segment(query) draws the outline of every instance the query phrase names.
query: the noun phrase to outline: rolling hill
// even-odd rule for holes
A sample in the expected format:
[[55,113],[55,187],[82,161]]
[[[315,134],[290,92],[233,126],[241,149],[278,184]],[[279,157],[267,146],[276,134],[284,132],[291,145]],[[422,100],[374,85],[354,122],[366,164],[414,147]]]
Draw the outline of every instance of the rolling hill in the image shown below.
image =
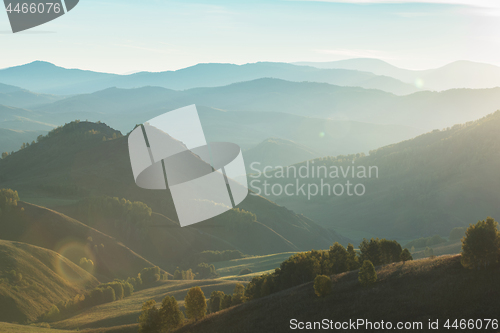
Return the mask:
[[[321,177],[327,184],[346,184],[347,180],[354,184],[363,184],[367,192],[362,196],[330,195],[326,192],[308,200],[302,196],[269,196],[269,198],[306,215],[325,226],[330,226],[349,237],[356,239],[375,236],[399,239],[410,239],[437,234],[447,236],[452,228],[465,226],[490,216],[500,216],[498,188],[500,186],[497,174],[500,167],[500,142],[497,134],[500,129],[500,110],[479,120],[462,125],[457,125],[447,130],[430,132],[413,139],[381,148],[371,152],[369,156],[342,156],[319,159],[309,162],[309,169],[325,166],[329,173],[332,169],[354,167],[356,172],[353,178],[349,168],[345,178],[339,170],[339,178],[325,177],[324,170],[319,178],[309,179],[310,183],[319,184]],[[378,168],[378,179],[374,168],[372,178],[363,178],[363,173],[358,177],[357,172],[364,166],[367,171],[370,166]],[[292,173],[289,178],[267,179],[270,184],[278,183],[283,185],[295,180]],[[309,180],[300,179],[304,184]],[[296,164],[296,168],[306,164]]]
[[[54,304],[71,298],[87,289],[97,286],[99,282],[91,275],[58,253],[42,248],[23,243],[0,240],[0,321],[24,323],[37,320],[39,316],[45,313]],[[17,277],[22,276],[16,280],[10,272],[14,270]]]
[[305,66],[299,66],[283,63],[260,62],[242,65],[211,63],[197,65],[175,71],[157,72],[143,72],[127,75],[120,75],[94,72],[75,69],[67,69],[45,62],[37,61],[32,63],[0,70],[0,82],[21,87],[35,91],[62,95],[88,93],[97,91],[112,87],[127,88],[134,88],[148,86],[157,86],[177,90],[183,90],[198,87],[211,87],[222,86],[238,82],[253,80],[267,77],[299,82],[305,81],[329,83],[344,86],[355,86],[378,89],[401,95],[412,93],[418,90],[413,86],[390,77],[378,77],[371,73],[340,69],[321,69]]
[[[358,281],[358,270],[333,276],[332,294],[320,299],[315,295],[312,282],[273,294],[208,316],[198,321],[191,323],[176,331],[180,333],[189,332],[219,333],[232,332],[289,332],[291,328],[291,320],[295,319],[299,322],[320,322],[324,319],[340,322],[361,319],[373,322],[392,322],[394,331],[398,322],[422,322],[422,331],[428,332],[428,320],[439,320],[439,331],[445,331],[444,325],[447,319],[460,319],[464,318],[473,319],[496,318],[498,313],[495,298],[500,292],[500,287],[496,280],[499,269],[477,272],[464,269],[460,263],[460,254],[412,261],[377,267],[378,280],[373,288],[362,288]],[[360,331],[373,331],[369,327],[359,326]],[[460,313],[460,318],[455,317]]]
[[46,135],[48,131],[38,130],[15,130],[0,128],[0,152],[10,152],[19,150],[23,142],[31,143],[34,140],[40,135]]
[[309,148],[296,143],[292,141],[275,138],[269,138],[252,148],[243,152],[244,157],[247,170],[250,170],[250,164],[254,162],[262,163],[259,165],[266,166],[268,165],[273,166],[281,165],[285,166],[312,159],[317,157],[320,155]]
[[[158,115],[174,109],[193,104],[231,111],[280,112],[307,117],[357,121],[367,123],[400,125],[430,130],[447,127],[457,123],[469,121],[486,115],[500,107],[500,88],[484,89],[458,89],[441,92],[424,91],[404,96],[398,96],[378,90],[373,90],[351,87],[343,87],[322,83],[304,82],[298,83],[275,79],[260,79],[216,88],[197,88],[184,91],[176,91],[154,87],[147,87],[129,90],[113,88],[91,94],[79,95],[38,108],[34,111],[52,114],[78,114],[78,119],[88,119],[96,122],[95,114],[99,114],[100,119],[115,126],[114,121],[119,120],[121,126],[124,115],[130,115],[133,120],[143,122],[149,120],[149,115]],[[127,130],[136,123],[128,123]]]
[[[115,236],[136,252],[156,263],[160,263],[188,257],[204,250],[213,250],[236,249],[248,254],[263,254],[283,252],[291,252],[313,248],[327,248],[335,241],[347,242],[348,240],[328,229],[321,227],[311,220],[261,197],[250,195],[237,208],[256,214],[251,223],[233,224],[227,220],[227,214],[189,227],[180,228],[177,223],[177,217],[172,200],[168,193],[141,189],[134,183],[128,152],[127,138],[101,123],[78,122],[67,125],[50,134],[47,138],[0,161],[0,187],[18,189],[22,198],[31,201],[54,199],[48,206],[78,219],[81,217],[74,203],[88,196],[98,196],[105,195],[143,202],[152,208],[155,213],[143,236],[135,235],[125,239],[117,237],[121,228],[114,228]],[[234,209],[231,213],[235,222],[247,215]],[[95,223],[93,227],[99,229],[104,227],[99,223]],[[66,201],[73,197],[73,204]],[[110,139],[103,142],[103,136]],[[71,195],[63,194],[70,190]],[[117,138],[112,140],[114,134]]]
[[423,70],[412,70],[402,69],[378,59],[360,58],[330,62],[318,63],[302,62],[297,65],[312,66],[324,69],[336,69],[357,70],[370,72],[379,76],[386,76],[419,86],[420,88],[439,91],[451,89],[463,88],[480,89],[498,87],[500,86],[500,68],[497,66],[469,61],[457,61],[435,69]]

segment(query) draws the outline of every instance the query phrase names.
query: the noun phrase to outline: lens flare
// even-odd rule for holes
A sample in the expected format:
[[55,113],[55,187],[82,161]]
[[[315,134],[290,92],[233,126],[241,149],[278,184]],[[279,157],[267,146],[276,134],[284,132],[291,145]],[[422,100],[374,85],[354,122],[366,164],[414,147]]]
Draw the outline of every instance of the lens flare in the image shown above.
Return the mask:
[[75,283],[90,278],[90,275],[83,275],[78,273],[74,266],[68,264],[62,259],[65,257],[77,265],[78,265],[81,259],[85,258],[92,261],[94,265],[86,265],[85,269],[91,274],[94,274],[95,256],[90,246],[90,245],[80,241],[72,240],[66,240],[59,243],[55,250],[59,255],[56,259],[55,265],[56,271],[60,276],[69,281]]

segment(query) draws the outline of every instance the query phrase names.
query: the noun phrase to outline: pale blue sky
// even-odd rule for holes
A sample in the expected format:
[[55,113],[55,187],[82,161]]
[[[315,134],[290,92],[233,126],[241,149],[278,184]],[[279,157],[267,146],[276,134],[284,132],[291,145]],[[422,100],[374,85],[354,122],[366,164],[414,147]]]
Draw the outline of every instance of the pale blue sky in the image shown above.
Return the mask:
[[79,68],[118,73],[142,70],[154,71],[173,70],[204,62],[244,63],[262,61],[327,61],[359,57],[380,58],[400,67],[418,69],[437,67],[456,60],[469,60],[500,65],[500,6],[496,0],[442,0],[440,4],[421,0],[417,3],[404,3],[392,0],[379,1],[375,0],[273,1],[222,1],[98,0],[80,0],[79,6],[59,19],[23,33],[11,34],[6,11],[0,11],[0,69],[37,60],[49,61],[64,67]]

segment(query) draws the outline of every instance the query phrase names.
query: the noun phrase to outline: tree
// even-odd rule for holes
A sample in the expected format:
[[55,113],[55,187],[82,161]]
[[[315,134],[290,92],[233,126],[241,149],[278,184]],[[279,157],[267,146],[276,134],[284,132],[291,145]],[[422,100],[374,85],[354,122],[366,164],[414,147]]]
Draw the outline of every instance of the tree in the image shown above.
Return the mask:
[[409,260],[413,260],[413,258],[410,252],[406,247],[401,253],[400,258],[401,261],[403,261],[403,263]]
[[347,249],[347,258],[348,270],[354,270],[359,268],[359,260],[357,255],[352,244],[349,243]]
[[243,268],[239,273],[238,275],[244,275],[252,273],[252,270],[249,268]]
[[188,319],[193,319],[197,320],[205,316],[207,306],[205,297],[202,290],[198,287],[192,287],[188,292],[185,298],[185,304],[186,312]]
[[7,152],[3,152],[2,155],[2,159],[4,159],[9,156],[9,153]]
[[332,273],[336,274],[344,272],[348,270],[348,253],[346,249],[340,244],[337,242],[330,247],[329,252],[329,257],[331,264]]
[[208,309],[210,313],[214,313],[220,311],[222,308],[222,304],[225,296],[224,292],[220,291],[213,291],[210,296],[209,304]]
[[498,229],[498,223],[493,218],[489,217],[484,221],[479,221],[474,225],[470,225],[465,232],[465,236],[462,240],[462,255],[461,262],[464,267],[474,269],[483,269],[488,267],[492,267],[498,264],[500,256],[500,233]]
[[315,278],[314,282],[314,286],[315,294],[319,297],[323,297],[331,293],[332,285],[332,283],[331,278],[325,275],[319,275]]
[[79,266],[85,270],[86,271],[90,273],[92,273],[94,269],[94,265],[93,261],[84,257],[82,257],[79,262]]
[[242,284],[238,283],[235,287],[233,292],[232,299],[232,304],[230,305],[236,305],[241,304],[246,301],[245,292],[245,288]]
[[164,331],[174,330],[182,326],[184,322],[184,316],[179,308],[178,304],[175,298],[170,296],[166,296],[163,300],[159,313],[161,320],[161,326]]
[[143,304],[142,309],[141,315],[139,317],[139,333],[155,333],[160,331],[161,325],[161,319],[159,311],[156,307],[156,302],[153,300],[149,300]]
[[173,279],[176,280],[182,280],[182,274],[180,270],[178,269],[176,269],[174,273]]
[[369,260],[365,260],[363,263],[361,268],[358,274],[358,279],[361,284],[361,285],[366,287],[371,285],[375,283],[377,280],[377,276],[373,263]]

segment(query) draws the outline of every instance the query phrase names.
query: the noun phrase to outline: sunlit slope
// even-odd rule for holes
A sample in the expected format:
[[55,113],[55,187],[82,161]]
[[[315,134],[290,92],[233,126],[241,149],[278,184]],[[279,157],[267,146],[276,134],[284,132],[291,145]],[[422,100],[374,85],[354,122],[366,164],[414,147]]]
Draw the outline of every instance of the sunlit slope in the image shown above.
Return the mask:
[[[429,319],[433,320],[440,319],[441,330],[446,319],[474,319],[497,318],[498,314],[497,297],[500,293],[500,286],[497,281],[499,270],[477,272],[464,269],[460,263],[460,255],[439,257],[403,263],[395,263],[377,268],[378,281],[373,288],[362,288],[358,281],[358,271],[349,272],[335,276],[331,294],[323,298],[315,296],[312,282],[234,307],[209,316],[199,321],[187,325],[176,332],[206,333],[247,332],[290,332],[290,319],[301,321],[321,321],[325,319],[343,322],[351,320],[363,319],[375,322],[391,322],[395,325],[399,322],[424,322],[424,332]],[[360,331],[371,331],[364,328]]]
[[184,280],[178,281],[165,281],[159,286],[136,292],[131,296],[118,301],[93,307],[80,313],[75,316],[65,320],[51,324],[52,327],[64,329],[112,327],[122,325],[135,324],[140,314],[142,304],[148,300],[153,299],[159,304],[165,296],[173,296],[178,301],[182,311],[184,311],[184,299],[189,289],[196,286],[200,287],[204,293],[206,298],[209,298],[212,291],[222,291],[226,294],[232,294],[236,284],[245,282],[233,281],[209,280],[188,281]]
[[19,206],[24,208],[23,219],[16,221],[6,219],[0,220],[1,237],[5,239],[20,241],[55,251],[77,264],[82,257],[90,258],[95,264],[95,275],[104,279],[125,278],[136,275],[142,268],[154,265],[111,237],[85,225],[78,221],[55,211],[42,207],[19,201]]
[[44,313],[54,304],[71,298],[89,288],[97,286],[99,282],[91,275],[58,253],[39,247],[23,243],[0,240],[0,321],[22,323],[35,320]]
[[[273,270],[281,265],[280,264],[291,256],[295,254],[295,252],[288,252],[284,253],[280,253],[261,256],[254,256],[231,260],[227,261],[215,262],[213,264],[221,277],[243,278],[247,277],[249,275],[254,275],[258,273]],[[251,274],[239,276],[241,270],[246,268],[252,270]]]

